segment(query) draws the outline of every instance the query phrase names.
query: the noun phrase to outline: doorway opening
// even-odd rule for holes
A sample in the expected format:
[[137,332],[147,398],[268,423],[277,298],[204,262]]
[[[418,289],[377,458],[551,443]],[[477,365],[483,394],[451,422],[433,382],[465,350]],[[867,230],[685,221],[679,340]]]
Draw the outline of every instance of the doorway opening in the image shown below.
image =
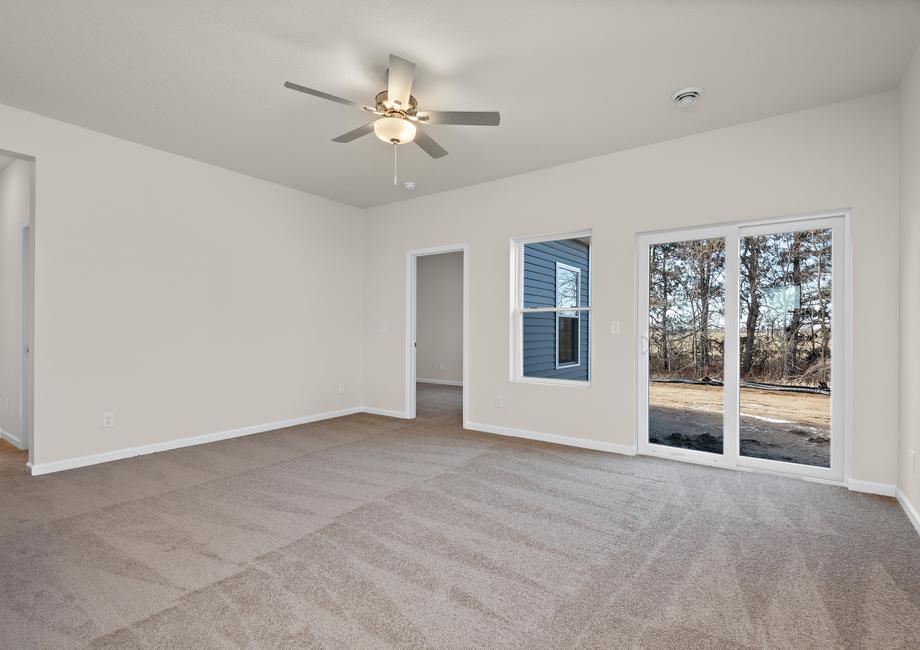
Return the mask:
[[468,377],[468,341],[467,337],[468,287],[467,245],[463,244],[411,251],[407,255],[408,301],[406,355],[406,418],[414,418],[420,414],[427,417],[459,418],[461,427],[466,420]]
[[639,409],[638,452],[674,459],[842,482],[845,472],[849,329],[848,325],[846,213],[646,234],[639,237],[638,255]]
[[20,473],[29,460],[34,445],[33,422],[33,374],[32,353],[33,322],[34,196],[35,158],[0,150],[0,475]]

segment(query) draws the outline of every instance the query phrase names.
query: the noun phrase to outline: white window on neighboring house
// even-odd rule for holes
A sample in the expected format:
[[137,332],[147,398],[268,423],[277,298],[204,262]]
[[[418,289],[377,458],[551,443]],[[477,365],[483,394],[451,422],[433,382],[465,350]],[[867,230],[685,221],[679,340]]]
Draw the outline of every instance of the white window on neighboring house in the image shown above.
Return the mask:
[[[580,325],[581,312],[577,310],[579,306],[579,300],[581,276],[581,269],[557,261],[556,266],[556,341],[556,369],[580,365]],[[561,308],[570,308],[562,312]]]

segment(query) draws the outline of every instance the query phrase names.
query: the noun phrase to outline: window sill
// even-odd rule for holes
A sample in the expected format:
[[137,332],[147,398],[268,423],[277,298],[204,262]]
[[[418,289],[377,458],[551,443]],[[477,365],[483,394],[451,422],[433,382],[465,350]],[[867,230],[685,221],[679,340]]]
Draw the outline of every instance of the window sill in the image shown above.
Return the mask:
[[512,383],[534,384],[538,385],[557,386],[572,388],[591,388],[591,381],[572,380],[534,377],[522,377],[515,377],[511,379]]

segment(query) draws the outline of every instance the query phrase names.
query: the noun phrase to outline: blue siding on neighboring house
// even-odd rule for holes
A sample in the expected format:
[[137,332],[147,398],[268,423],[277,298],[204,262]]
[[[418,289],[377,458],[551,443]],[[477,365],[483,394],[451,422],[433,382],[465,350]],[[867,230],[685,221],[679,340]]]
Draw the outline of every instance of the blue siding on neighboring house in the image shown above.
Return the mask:
[[[580,279],[579,306],[588,306],[589,286],[589,246],[578,240],[557,240],[524,245],[524,278],[523,287],[525,308],[556,306],[556,262],[581,269]],[[580,336],[580,365],[556,369],[556,319],[554,313],[537,313],[525,314],[523,318],[523,374],[530,377],[561,378],[587,381],[589,377],[589,314],[581,311],[579,324]]]

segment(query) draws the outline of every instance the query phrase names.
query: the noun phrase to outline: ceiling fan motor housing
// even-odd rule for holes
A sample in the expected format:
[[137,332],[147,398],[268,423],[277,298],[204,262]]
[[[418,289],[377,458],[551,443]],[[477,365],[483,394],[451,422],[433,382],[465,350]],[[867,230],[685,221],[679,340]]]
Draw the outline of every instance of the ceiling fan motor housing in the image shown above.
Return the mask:
[[375,96],[375,102],[377,111],[385,114],[390,112],[397,111],[406,115],[415,115],[417,110],[417,101],[415,97],[410,94],[408,106],[399,106],[389,102],[387,90],[383,90]]

